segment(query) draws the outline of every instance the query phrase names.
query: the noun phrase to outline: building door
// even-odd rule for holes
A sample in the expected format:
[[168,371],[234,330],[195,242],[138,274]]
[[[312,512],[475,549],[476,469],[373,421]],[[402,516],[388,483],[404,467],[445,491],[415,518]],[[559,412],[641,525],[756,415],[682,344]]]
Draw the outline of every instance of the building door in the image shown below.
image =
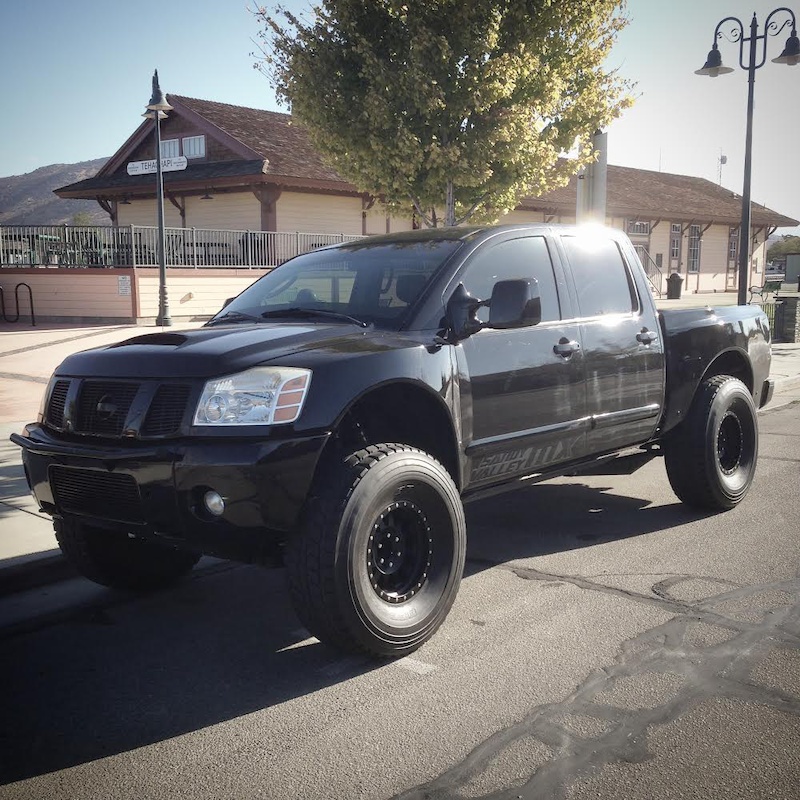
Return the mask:
[[738,228],[731,228],[729,234],[726,279],[726,290],[736,290],[738,286],[738,256],[739,248],[738,237],[739,235]]
[[670,231],[669,258],[669,273],[680,272],[682,233],[682,227],[681,223],[672,223]]

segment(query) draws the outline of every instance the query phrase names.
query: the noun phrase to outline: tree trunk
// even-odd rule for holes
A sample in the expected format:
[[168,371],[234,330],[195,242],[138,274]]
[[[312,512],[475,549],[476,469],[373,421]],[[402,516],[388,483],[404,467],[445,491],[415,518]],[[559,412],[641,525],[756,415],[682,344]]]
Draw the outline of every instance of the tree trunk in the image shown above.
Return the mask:
[[445,222],[445,227],[451,227],[456,225],[455,206],[454,189],[452,180],[448,178],[446,189],[446,199]]

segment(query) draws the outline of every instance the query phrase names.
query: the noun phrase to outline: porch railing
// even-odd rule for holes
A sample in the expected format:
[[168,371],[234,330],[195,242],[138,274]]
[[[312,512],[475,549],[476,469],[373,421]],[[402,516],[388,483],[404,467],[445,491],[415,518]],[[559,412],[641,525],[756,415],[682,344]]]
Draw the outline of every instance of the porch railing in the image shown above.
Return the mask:
[[[158,267],[158,229],[153,226],[60,226],[0,226],[0,268],[41,266],[86,268],[123,267]],[[184,268],[264,267],[277,265],[297,255],[331,244],[356,240],[363,237],[345,234],[180,228],[165,228],[165,259],[167,267]]]
[[661,269],[651,256],[647,248],[642,245],[636,245],[635,249],[639,257],[652,290],[659,298],[662,296],[663,274]]

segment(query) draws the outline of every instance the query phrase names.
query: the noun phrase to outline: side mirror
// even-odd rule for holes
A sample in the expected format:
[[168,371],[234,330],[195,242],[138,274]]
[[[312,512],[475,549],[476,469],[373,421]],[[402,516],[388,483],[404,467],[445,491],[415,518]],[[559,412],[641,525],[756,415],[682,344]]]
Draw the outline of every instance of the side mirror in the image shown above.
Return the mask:
[[477,332],[483,327],[483,323],[476,316],[477,310],[483,305],[482,301],[469,294],[461,282],[455,290],[449,300],[446,307],[446,318],[451,340],[457,341],[467,338]]
[[233,297],[229,297],[223,302],[222,309],[223,309],[229,305],[235,298]]
[[541,323],[541,302],[538,282],[535,278],[498,281],[493,288],[490,304],[490,315],[487,327],[497,329],[507,329],[533,326]]

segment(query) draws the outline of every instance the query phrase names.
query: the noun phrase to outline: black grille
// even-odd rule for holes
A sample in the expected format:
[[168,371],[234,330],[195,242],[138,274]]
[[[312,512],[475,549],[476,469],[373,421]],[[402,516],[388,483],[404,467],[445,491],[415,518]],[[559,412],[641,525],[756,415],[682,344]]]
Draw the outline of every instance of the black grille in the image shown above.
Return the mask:
[[80,390],[76,428],[78,432],[114,436],[119,436],[123,429],[128,412],[139,387],[138,383],[86,380]]
[[51,393],[48,405],[47,414],[47,420],[50,425],[57,428],[62,428],[64,423],[64,412],[67,394],[70,386],[70,381],[66,380],[59,380],[55,384]]
[[163,436],[178,432],[182,422],[191,387],[185,384],[162,384],[158,388],[146,416],[142,431],[142,436]]
[[97,516],[117,521],[128,522],[144,522],[138,487],[134,478],[129,475],[57,466],[52,466],[50,470],[50,479],[57,507],[62,512]]

